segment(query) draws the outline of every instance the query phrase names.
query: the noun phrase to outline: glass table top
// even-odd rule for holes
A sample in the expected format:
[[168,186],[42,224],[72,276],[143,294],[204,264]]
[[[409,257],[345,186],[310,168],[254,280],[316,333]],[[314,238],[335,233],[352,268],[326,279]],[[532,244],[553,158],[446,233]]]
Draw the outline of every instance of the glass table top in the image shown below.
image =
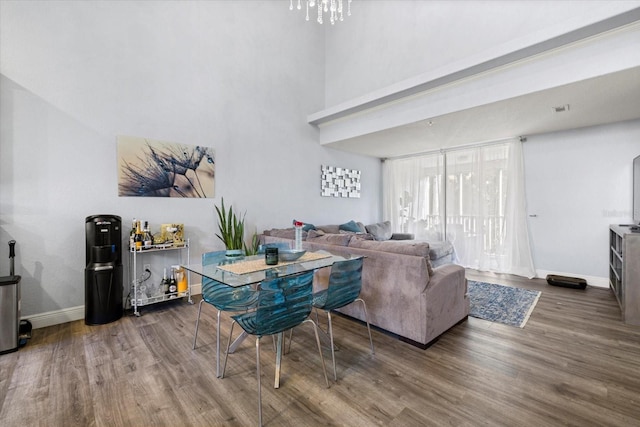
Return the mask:
[[236,259],[225,258],[218,263],[204,265],[200,262],[181,266],[187,270],[200,275],[226,284],[233,287],[245,286],[258,283],[268,278],[279,277],[318,269],[331,266],[334,262],[347,259],[341,256],[335,255],[323,251],[319,251],[327,254],[328,257],[309,261],[285,263],[280,263],[269,268],[258,271],[254,271],[242,274],[233,273],[219,268],[220,266],[231,264],[264,259],[264,255],[259,255],[240,257]]

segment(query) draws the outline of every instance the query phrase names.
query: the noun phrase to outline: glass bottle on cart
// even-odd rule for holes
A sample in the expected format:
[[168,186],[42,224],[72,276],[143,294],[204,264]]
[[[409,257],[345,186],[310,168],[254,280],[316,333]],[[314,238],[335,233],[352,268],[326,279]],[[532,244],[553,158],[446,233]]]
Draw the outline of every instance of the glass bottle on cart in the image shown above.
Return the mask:
[[[189,244],[189,239],[185,239],[183,246],[151,245],[150,249],[144,249],[144,230],[148,230],[148,224],[142,229],[138,220],[136,230],[135,243],[130,249],[129,282],[131,286],[130,291],[130,303],[135,315],[140,316],[139,309],[143,306],[178,298],[186,298],[188,303],[193,304],[189,275],[186,271],[185,277],[186,286],[178,291],[178,281],[175,274],[174,267],[189,264],[190,253]],[[164,274],[162,274],[162,263],[172,268],[167,272],[168,267],[164,267]],[[173,259],[173,262],[168,262],[168,258]],[[140,238],[140,245],[137,244]],[[172,285],[171,289],[167,288]]]

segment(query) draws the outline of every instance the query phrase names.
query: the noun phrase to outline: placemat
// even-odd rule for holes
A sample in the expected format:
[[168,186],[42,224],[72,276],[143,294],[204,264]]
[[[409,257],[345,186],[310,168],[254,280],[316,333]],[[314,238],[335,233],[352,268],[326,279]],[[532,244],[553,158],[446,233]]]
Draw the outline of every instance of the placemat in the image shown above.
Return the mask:
[[312,261],[333,256],[328,253],[323,253],[307,252],[297,260],[285,262],[281,261],[276,265],[266,265],[264,258],[246,261],[241,261],[236,263],[217,266],[218,268],[235,274],[245,274],[269,269],[280,266],[311,261]]

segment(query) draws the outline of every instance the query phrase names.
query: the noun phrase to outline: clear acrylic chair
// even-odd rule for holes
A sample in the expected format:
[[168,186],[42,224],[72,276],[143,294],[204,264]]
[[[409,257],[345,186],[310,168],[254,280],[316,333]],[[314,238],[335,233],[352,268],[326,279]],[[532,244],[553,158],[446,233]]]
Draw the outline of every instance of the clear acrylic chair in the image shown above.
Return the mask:
[[259,425],[262,426],[261,381],[260,354],[260,339],[264,336],[279,334],[303,323],[309,323],[313,326],[324,375],[326,386],[329,387],[326,369],[316,324],[309,317],[312,307],[312,293],[313,271],[278,278],[268,279],[261,283],[260,287],[257,307],[253,311],[232,316],[233,320],[223,366],[222,375],[224,377],[229,350],[231,343],[234,324],[238,323],[245,332],[256,337],[256,366],[258,389],[258,405]]
[[337,380],[334,343],[331,316],[331,311],[345,306],[355,302],[360,302],[363,308],[370,341],[371,354],[374,354],[374,349],[365,301],[359,297],[362,285],[362,279],[363,257],[341,261],[336,261],[331,267],[331,271],[327,288],[313,294],[313,306],[317,309],[324,310],[327,314],[328,326],[334,375],[334,380]]
[[271,243],[268,243],[259,245],[257,254],[264,254],[267,247],[272,248],[274,247],[280,249],[291,249],[290,244],[285,242],[275,242]]
[[[202,284],[202,299],[199,304],[193,343],[193,349],[196,349],[199,322],[202,306],[205,302],[213,306],[217,309],[216,350],[216,376],[221,378],[220,361],[220,336],[221,334],[220,321],[221,312],[238,312],[250,310],[256,306],[258,299],[258,292],[249,286],[231,287],[218,281],[209,278],[203,277]],[[226,258],[226,251],[217,251],[213,252],[204,253],[202,257],[202,265],[216,264]]]

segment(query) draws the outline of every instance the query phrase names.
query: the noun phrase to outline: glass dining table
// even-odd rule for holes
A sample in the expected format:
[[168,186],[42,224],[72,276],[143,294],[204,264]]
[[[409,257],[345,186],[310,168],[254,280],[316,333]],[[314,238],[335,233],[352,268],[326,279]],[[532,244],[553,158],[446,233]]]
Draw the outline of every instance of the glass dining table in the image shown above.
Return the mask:
[[281,277],[331,266],[335,262],[346,258],[324,251],[307,252],[297,260],[286,262],[281,261],[275,265],[266,265],[264,255],[257,255],[226,258],[217,263],[202,265],[202,263],[181,265],[187,270],[204,277],[218,281],[232,287],[256,285],[268,278]]
[[[306,252],[299,260],[284,262],[280,261],[277,265],[266,265],[264,255],[243,256],[234,258],[225,258],[216,263],[212,263],[204,265],[201,263],[181,265],[187,271],[197,274],[205,278],[212,279],[225,284],[231,287],[250,286],[258,287],[260,282],[273,277],[282,277],[299,273],[311,271],[331,266],[334,262],[347,259],[344,257],[324,251],[316,252]],[[274,387],[279,389],[283,334],[278,334],[276,349],[276,371]],[[239,337],[233,342],[229,349],[229,353],[233,353],[249,334],[243,331]]]

